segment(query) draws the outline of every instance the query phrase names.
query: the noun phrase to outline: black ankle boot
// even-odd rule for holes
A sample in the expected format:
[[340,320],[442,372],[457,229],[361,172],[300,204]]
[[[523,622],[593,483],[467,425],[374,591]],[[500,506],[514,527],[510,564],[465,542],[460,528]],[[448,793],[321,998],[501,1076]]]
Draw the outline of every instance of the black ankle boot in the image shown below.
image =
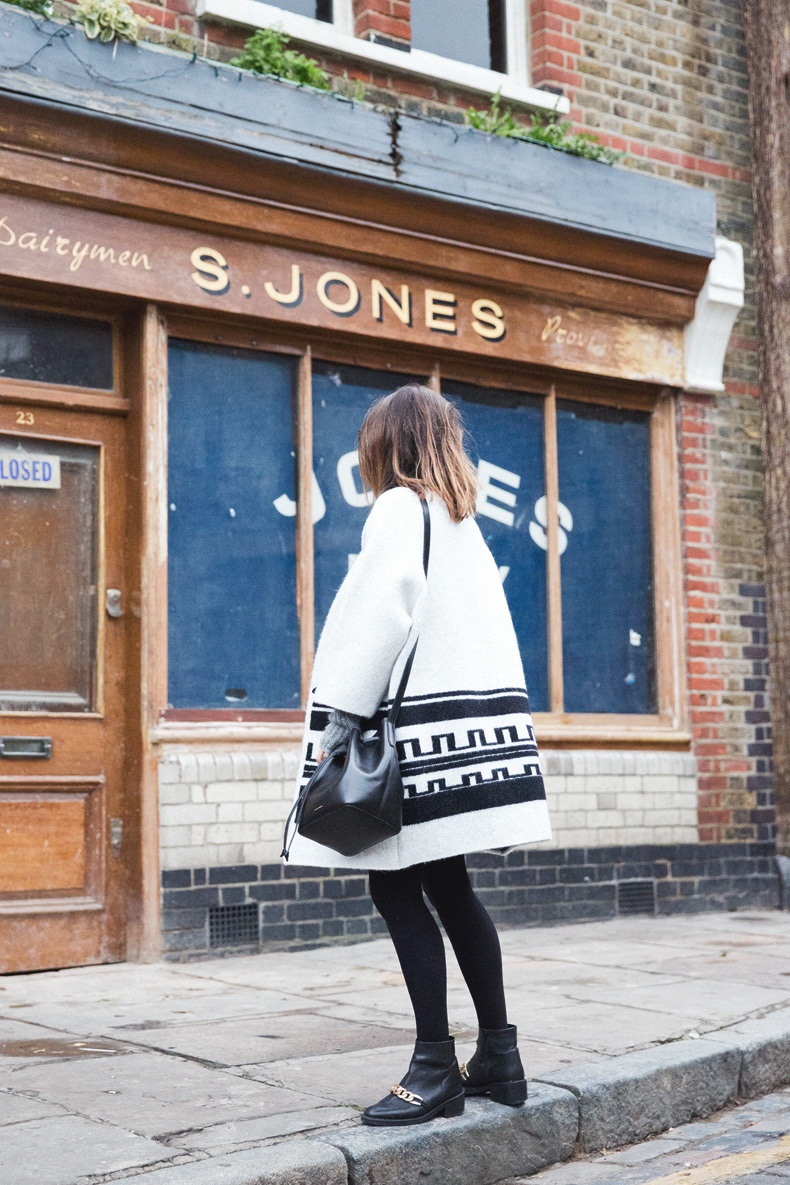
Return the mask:
[[463,1113],[465,1100],[464,1085],[456,1059],[454,1038],[438,1042],[416,1041],[413,1055],[408,1069],[400,1083],[390,1088],[390,1093],[381,1100],[367,1108],[362,1115],[362,1122],[371,1125],[407,1125],[425,1122],[438,1116],[453,1117]]
[[488,1094],[495,1101],[506,1105],[515,1106],[523,1104],[527,1097],[527,1086],[517,1044],[517,1027],[512,1024],[503,1029],[490,1029],[480,1028],[475,1052],[468,1063],[463,1063],[460,1068],[466,1095],[479,1095]]

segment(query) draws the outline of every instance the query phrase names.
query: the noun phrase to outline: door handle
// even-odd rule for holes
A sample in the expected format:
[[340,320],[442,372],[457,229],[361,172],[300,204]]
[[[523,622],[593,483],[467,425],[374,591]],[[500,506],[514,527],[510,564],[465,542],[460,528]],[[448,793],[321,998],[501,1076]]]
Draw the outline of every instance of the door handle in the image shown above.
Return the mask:
[[109,616],[115,618],[121,618],[123,611],[122,607],[121,592],[119,589],[109,588],[106,591],[105,604],[106,611]]

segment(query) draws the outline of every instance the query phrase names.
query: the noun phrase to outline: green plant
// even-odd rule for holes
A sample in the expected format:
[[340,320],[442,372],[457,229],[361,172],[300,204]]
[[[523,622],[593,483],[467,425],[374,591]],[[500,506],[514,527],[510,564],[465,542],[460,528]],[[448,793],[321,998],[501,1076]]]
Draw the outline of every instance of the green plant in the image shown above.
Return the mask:
[[273,75],[324,90],[328,89],[328,77],[315,60],[299,52],[285,49],[291,39],[281,31],[270,28],[260,28],[246,42],[240,55],[232,59],[230,64],[256,73]]
[[570,134],[571,122],[557,119],[554,113],[532,112],[530,125],[518,123],[509,107],[502,105],[501,96],[498,91],[492,98],[490,108],[486,110],[468,109],[467,114],[468,123],[474,128],[489,134],[539,143],[579,156],[613,164],[624,155],[601,144],[596,135],[588,132]]
[[136,44],[142,27],[152,19],[139,17],[125,0],[79,0],[74,17],[75,21],[83,25],[86,36],[91,39],[97,38],[104,43],[120,38]]
[[51,0],[7,0],[5,1],[37,15],[48,16],[52,14],[52,4]]

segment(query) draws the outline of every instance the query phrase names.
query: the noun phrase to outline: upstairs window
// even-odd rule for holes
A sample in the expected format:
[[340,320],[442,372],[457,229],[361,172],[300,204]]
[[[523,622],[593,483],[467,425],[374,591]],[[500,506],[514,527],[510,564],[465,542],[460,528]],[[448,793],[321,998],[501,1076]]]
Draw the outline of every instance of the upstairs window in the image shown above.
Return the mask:
[[506,0],[456,0],[450,8],[444,0],[411,0],[411,21],[412,47],[446,58],[504,73],[508,70],[506,47]]
[[308,17],[324,22],[331,23],[335,20],[333,9],[333,0],[278,0],[277,7],[289,12]]

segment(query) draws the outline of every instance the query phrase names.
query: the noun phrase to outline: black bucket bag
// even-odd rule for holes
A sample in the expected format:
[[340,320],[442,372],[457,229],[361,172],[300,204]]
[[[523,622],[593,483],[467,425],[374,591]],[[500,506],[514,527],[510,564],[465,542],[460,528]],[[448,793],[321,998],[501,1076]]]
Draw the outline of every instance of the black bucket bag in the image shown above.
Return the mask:
[[[291,844],[286,837],[293,817],[296,831],[304,837],[347,856],[353,856],[398,833],[402,826],[403,787],[396,748],[395,729],[414,660],[419,637],[412,646],[389,712],[374,729],[359,726],[352,729],[347,746],[324,759],[302,789],[286,821],[281,856],[288,859]],[[424,520],[423,567],[427,579],[430,548],[431,526],[427,499],[421,502]]]

